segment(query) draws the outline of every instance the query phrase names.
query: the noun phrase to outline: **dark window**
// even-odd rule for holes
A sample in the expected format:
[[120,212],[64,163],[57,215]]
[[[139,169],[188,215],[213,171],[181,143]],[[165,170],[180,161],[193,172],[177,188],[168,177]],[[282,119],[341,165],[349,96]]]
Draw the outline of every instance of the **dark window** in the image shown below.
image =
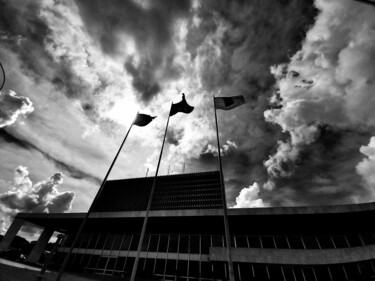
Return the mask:
[[199,253],[200,248],[199,243],[200,245],[199,240],[199,236],[195,235],[191,235],[190,238],[190,253]]
[[282,270],[281,272],[281,267],[276,265],[268,265],[268,269],[270,277],[270,280],[274,280],[276,281],[281,280],[279,281],[284,280],[283,277]]
[[94,249],[96,244],[99,237],[99,233],[95,233],[93,234],[88,246],[89,249]]
[[249,242],[250,248],[261,248],[261,246],[260,237],[258,236],[248,236],[248,240]]
[[115,268],[116,258],[109,258],[108,261],[106,269],[109,270],[113,270]]
[[299,266],[293,266],[293,270],[295,277],[296,280],[299,281],[305,281],[304,276],[302,270],[303,269]]
[[169,247],[168,252],[175,253],[177,253],[178,247],[178,235],[170,235]]
[[201,253],[204,254],[209,254],[209,248],[211,244],[211,241],[210,236],[201,236]]
[[282,268],[285,278],[286,281],[295,281],[295,278],[292,267],[288,267],[290,266],[286,267],[282,267]]
[[317,237],[319,242],[319,246],[320,245],[322,249],[330,249],[334,248],[334,246],[330,237],[331,236],[322,235]]
[[223,237],[220,235],[221,236],[217,235],[213,235],[212,238],[212,243],[213,247],[223,247]]
[[130,235],[126,234],[123,238],[122,244],[121,246],[121,250],[129,250],[130,244],[132,239],[132,235]]
[[344,265],[344,268],[346,272],[348,279],[353,279],[353,280],[357,279],[360,273],[358,267],[356,263],[349,263]]
[[99,262],[97,268],[100,269],[104,269],[106,265],[108,258],[106,257],[100,257]]
[[303,267],[302,269],[305,277],[305,281],[316,281],[316,280],[313,269],[312,267]]
[[212,277],[212,263],[208,262],[201,262],[201,276],[202,278],[206,278],[211,279]]
[[291,236],[287,238],[289,242],[291,249],[304,249],[304,248],[301,237],[299,236]]
[[277,248],[280,249],[289,249],[289,246],[287,240],[285,236],[275,236],[274,238],[276,245]]
[[84,268],[88,266],[89,258],[90,260],[90,255],[86,255],[88,254],[84,255],[83,260],[82,258],[81,264],[82,268]]
[[148,249],[148,247],[150,236],[149,234],[145,234],[144,237],[141,249],[142,252],[146,252]]
[[92,268],[96,268],[97,262],[98,264],[99,257],[98,255],[94,255],[92,256],[91,257],[91,258],[89,262],[89,267]]
[[314,266],[314,269],[317,281],[318,280],[327,280],[327,281],[331,280],[330,273],[329,275],[328,267],[326,266]]
[[317,240],[315,236],[305,236],[303,237],[302,238],[304,243],[306,247],[306,249],[319,249],[319,245]]
[[115,238],[115,239],[112,249],[115,250],[119,250],[120,248],[123,236],[122,234],[117,234]]
[[168,275],[172,275],[172,276],[176,274],[176,260],[167,260],[166,269],[166,273],[164,274]]
[[98,249],[103,249],[104,245],[105,242],[107,237],[107,233],[101,233],[99,237],[98,241],[95,248]]
[[159,246],[158,252],[167,252],[168,242],[168,235],[160,235]]
[[140,236],[139,234],[134,234],[132,240],[130,247],[131,252],[132,251],[136,251],[138,247]]
[[374,270],[371,264],[371,261],[366,261],[364,262],[360,262],[358,265],[360,269],[361,274],[365,276],[370,276],[374,274]]
[[165,275],[164,274],[165,264],[166,260],[164,259],[157,259],[156,261],[155,270],[155,274]]
[[357,247],[362,246],[362,244],[358,235],[357,234],[353,234],[351,235],[347,235],[347,240],[351,248],[352,247]]
[[235,237],[236,241],[236,246],[239,247],[247,248],[248,247],[247,242],[246,236],[237,236]]
[[119,257],[117,260],[115,267],[116,270],[121,271],[123,270],[125,263],[126,258],[124,257]]
[[84,234],[83,238],[80,245],[80,248],[87,248],[88,245],[90,240],[91,236],[90,234]]
[[362,240],[364,241],[365,245],[368,245],[375,244],[375,239],[373,234],[371,233],[363,233],[365,234],[361,234]]
[[338,281],[347,280],[346,276],[343,269],[342,265],[330,265],[329,268],[333,281]]
[[126,260],[126,262],[124,270],[127,274],[130,274],[132,271],[134,263],[135,258],[128,257]]
[[185,260],[179,260],[177,264],[177,275],[182,276],[187,276],[187,268],[188,262]]
[[151,252],[156,252],[157,250],[158,245],[159,235],[151,235],[149,246],[149,247],[148,251]]
[[334,242],[336,248],[348,248],[349,246],[344,236],[342,235],[335,235],[333,236],[332,237],[332,238]]
[[197,261],[190,261],[189,264],[189,277],[195,277],[199,278],[200,275],[199,270],[199,262]]
[[214,278],[221,279],[225,279],[225,263],[223,262],[213,262],[213,274]]
[[142,273],[144,269],[145,262],[145,258],[140,258],[138,262],[137,270],[137,274],[140,273],[138,274],[142,274]]
[[261,239],[263,248],[271,248],[271,249],[275,248],[275,243],[274,245],[273,237],[271,236],[262,236]]
[[255,277],[258,280],[266,280],[268,279],[268,275],[266,265],[260,265],[254,264],[256,265],[253,265]]
[[179,253],[188,253],[189,247],[189,236],[187,235],[180,235],[180,242],[179,249]]
[[239,263],[239,268],[240,272],[241,280],[254,280],[253,269],[252,270],[252,265],[247,263]]
[[148,275],[152,275],[153,273],[155,263],[155,259],[146,259],[145,267],[144,272]]
[[106,240],[104,247],[104,249],[109,250],[112,248],[112,244],[113,244],[115,238],[115,234],[109,234]]

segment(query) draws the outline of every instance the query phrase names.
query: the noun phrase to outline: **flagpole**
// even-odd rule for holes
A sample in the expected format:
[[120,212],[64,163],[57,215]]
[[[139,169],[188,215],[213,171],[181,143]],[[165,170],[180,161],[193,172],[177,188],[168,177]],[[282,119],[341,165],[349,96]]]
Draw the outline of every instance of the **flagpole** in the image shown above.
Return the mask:
[[223,174],[221,157],[220,146],[218,130],[218,126],[216,109],[215,102],[215,96],[213,96],[214,106],[215,117],[216,129],[217,140],[218,154],[219,163],[220,171],[220,176],[221,188],[223,204],[224,224],[225,231],[225,235],[227,247],[227,254],[229,273],[229,280],[231,281],[235,281],[234,275],[234,271],[231,253],[231,243],[230,238],[229,225],[227,211],[227,207],[225,190],[225,186]]
[[140,253],[143,242],[146,229],[148,220],[149,214],[151,207],[153,196],[155,190],[156,182],[157,177],[162,156],[164,145],[168,127],[170,116],[171,111],[173,103],[172,102],[171,107],[171,108],[169,113],[164,136],[161,151],[160,153],[156,171],[155,174],[149,198],[145,216],[142,228],[138,246],[136,256],[133,267],[131,275],[130,281],[134,281],[135,279],[138,265]]
[[100,195],[104,187],[108,177],[116,161],[129,134],[138,114],[138,111],[137,114],[128,130],[126,135],[108,171],[93,201],[80,226],[77,232],[71,245],[68,253],[63,262],[63,263],[60,268],[57,276],[55,280],[56,281],[60,281],[64,271],[72,252],[74,247],[86,224],[92,209]]

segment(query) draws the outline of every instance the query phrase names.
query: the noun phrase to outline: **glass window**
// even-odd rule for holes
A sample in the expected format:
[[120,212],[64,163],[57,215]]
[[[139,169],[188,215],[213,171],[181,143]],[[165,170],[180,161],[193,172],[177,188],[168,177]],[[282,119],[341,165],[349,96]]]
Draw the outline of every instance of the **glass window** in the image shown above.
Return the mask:
[[144,272],[148,275],[152,275],[154,270],[155,260],[156,259],[146,259],[145,267]]
[[123,238],[122,244],[121,246],[121,250],[129,250],[130,244],[131,244],[132,236],[132,235],[125,234]]
[[142,252],[146,252],[147,251],[150,238],[150,235],[149,234],[145,234],[144,237],[141,249]]
[[248,247],[247,243],[247,239],[246,236],[237,236],[235,237],[236,241],[236,246],[239,247],[247,248]]
[[160,235],[159,245],[158,252],[167,252],[168,242],[168,235],[162,234],[164,235]]
[[348,279],[351,279],[356,280],[359,276],[360,273],[358,267],[356,263],[347,263],[349,264],[344,264],[344,268],[346,272]]
[[275,236],[274,238],[276,246],[276,248],[281,249],[289,249],[289,246],[287,240],[285,236]]
[[204,254],[209,254],[209,248],[211,244],[211,237],[206,235],[202,236],[201,237],[201,253]]
[[270,277],[270,280],[284,280],[283,278],[283,274],[281,268],[281,266],[273,265],[267,265]]
[[293,270],[295,278],[298,281],[305,281],[304,276],[302,270],[303,269],[299,266],[293,266]]
[[88,245],[91,237],[91,235],[87,233],[88,234],[84,234],[83,237],[82,242],[81,240],[80,248],[84,248],[83,249],[87,248]]
[[261,265],[255,264],[254,266],[253,264],[254,274],[256,279],[263,280],[267,280],[268,278],[267,268],[266,265]]
[[138,273],[140,274],[142,273],[144,268],[145,262],[145,258],[140,258],[138,262],[137,271],[137,275]]
[[157,259],[156,261],[155,270],[155,274],[165,275],[164,274],[165,264],[166,260],[164,259]]
[[305,279],[305,281],[316,281],[316,280],[313,268],[311,267],[304,267],[302,268]]
[[287,237],[287,238],[289,242],[289,246],[290,244],[291,249],[304,249],[304,248],[301,237],[299,236],[289,236],[291,237]]
[[206,278],[211,279],[212,277],[212,264],[209,262],[201,262],[201,276],[202,278]]
[[361,235],[363,242],[364,240],[365,245],[368,245],[375,244],[375,238],[373,234],[371,233],[365,233],[361,234]]
[[89,249],[94,249],[100,234],[99,233],[95,233],[93,234],[88,246]]
[[306,249],[319,249],[319,245],[317,240],[315,236],[305,236],[303,237],[302,238],[304,243],[306,247]]
[[139,234],[134,234],[132,239],[130,247],[130,251],[137,251],[139,242],[140,236]]
[[107,233],[101,233],[99,237],[98,241],[95,248],[98,249],[103,249],[104,245],[105,242],[107,237]]
[[370,261],[366,261],[364,262],[360,262],[358,265],[360,269],[361,274],[363,274],[365,276],[370,276],[374,274],[374,270],[372,266]]
[[262,236],[261,239],[263,248],[275,248],[275,243],[274,245],[273,237],[271,236]]
[[125,257],[119,257],[116,262],[115,269],[115,270],[122,271],[124,267],[126,259]]
[[112,246],[113,243],[115,238],[115,234],[111,233],[107,236],[107,237],[104,247],[104,249],[109,250],[111,250]]
[[322,249],[330,249],[334,248],[334,246],[330,237],[331,236],[322,235],[318,235],[320,236],[317,236],[319,242],[319,246],[320,245]]
[[347,280],[346,276],[343,269],[342,265],[330,265],[329,268],[333,281],[338,281]]
[[213,274],[214,278],[221,279],[225,279],[226,275],[225,274],[225,263],[223,262],[213,262]]
[[84,268],[88,266],[88,263],[90,259],[90,255],[86,255],[88,254],[84,255],[82,260],[81,262],[81,266]]
[[97,255],[92,255],[90,260],[89,263],[89,267],[92,268],[96,268],[97,263],[99,259],[99,256]]
[[116,234],[116,235],[112,248],[112,250],[119,250],[120,248],[123,236],[122,234]]
[[349,246],[346,240],[345,236],[341,235],[333,235],[332,238],[334,242],[336,248],[348,248]]
[[97,266],[98,269],[104,269],[106,265],[108,258],[106,257],[100,257],[99,262]]
[[199,262],[197,261],[190,261],[189,264],[189,277],[194,277],[199,278],[200,274],[199,271]]
[[127,275],[131,273],[132,271],[135,259],[136,258],[128,257],[126,260],[124,271],[125,271]]
[[225,246],[223,244],[223,236],[219,235],[213,235],[212,238],[212,243],[213,247],[221,247]]
[[116,258],[109,258],[108,261],[106,269],[109,270],[113,270],[115,268]]
[[352,247],[357,247],[362,246],[362,244],[358,235],[357,234],[353,234],[351,235],[347,235],[346,237],[348,242],[351,248]]
[[327,281],[331,280],[330,273],[329,275],[328,267],[326,266],[314,266],[315,275],[317,280],[327,280]]
[[177,267],[177,275],[182,276],[187,276],[187,268],[188,262],[185,260],[178,260]]
[[295,278],[292,267],[288,266],[284,266],[286,267],[282,267],[282,270],[284,274],[285,278],[286,281],[295,281]]
[[168,275],[175,275],[176,273],[176,260],[167,260],[166,269],[166,270],[165,274]]
[[250,248],[261,248],[261,246],[260,237],[258,236],[248,236],[248,240],[249,242]]
[[158,245],[159,235],[152,234],[150,238],[149,249],[148,251],[151,252],[156,252],[157,250]]
[[197,235],[191,235],[190,238],[190,253],[199,253],[200,249],[200,245],[199,245],[200,243],[199,238],[201,238]]
[[177,253],[178,247],[178,235],[170,235],[169,247],[168,252],[175,253]]
[[179,249],[179,253],[188,253],[189,247],[189,236],[187,235],[180,235],[180,242]]

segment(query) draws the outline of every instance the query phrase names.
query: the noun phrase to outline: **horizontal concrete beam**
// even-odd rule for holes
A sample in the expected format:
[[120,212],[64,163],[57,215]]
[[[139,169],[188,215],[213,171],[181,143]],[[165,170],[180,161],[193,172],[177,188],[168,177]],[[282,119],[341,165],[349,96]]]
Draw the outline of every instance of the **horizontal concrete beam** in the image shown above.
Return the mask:
[[[309,265],[317,265],[334,264],[356,262],[366,260],[375,259],[375,245],[371,245],[367,246],[338,249],[321,249],[323,250],[315,249],[311,250],[283,249],[269,249],[247,248],[232,248],[232,256],[233,262],[245,262],[250,263],[273,264]],[[209,258],[212,261],[227,261],[226,252],[226,248],[220,247],[211,247]]]

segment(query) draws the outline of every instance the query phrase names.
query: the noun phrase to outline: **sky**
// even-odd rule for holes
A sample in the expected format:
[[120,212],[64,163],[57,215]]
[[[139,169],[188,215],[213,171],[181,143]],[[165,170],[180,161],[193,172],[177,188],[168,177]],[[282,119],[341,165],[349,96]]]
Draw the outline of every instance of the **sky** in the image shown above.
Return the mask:
[[146,127],[133,127],[109,179],[151,176],[155,173],[171,102],[180,102],[182,92],[194,110],[191,114],[179,113],[171,117],[159,175],[200,172],[218,170],[218,153],[212,96],[228,96],[243,95],[248,103],[229,111],[217,110],[227,201],[230,208],[349,204],[375,201],[375,8],[352,0],[318,0],[314,1],[286,0],[271,1],[171,0],[78,0],[74,1],[44,0],[0,0],[0,61],[5,70],[6,80],[0,95],[0,232],[5,232],[17,212],[82,212],[87,211],[137,111],[157,117]]

